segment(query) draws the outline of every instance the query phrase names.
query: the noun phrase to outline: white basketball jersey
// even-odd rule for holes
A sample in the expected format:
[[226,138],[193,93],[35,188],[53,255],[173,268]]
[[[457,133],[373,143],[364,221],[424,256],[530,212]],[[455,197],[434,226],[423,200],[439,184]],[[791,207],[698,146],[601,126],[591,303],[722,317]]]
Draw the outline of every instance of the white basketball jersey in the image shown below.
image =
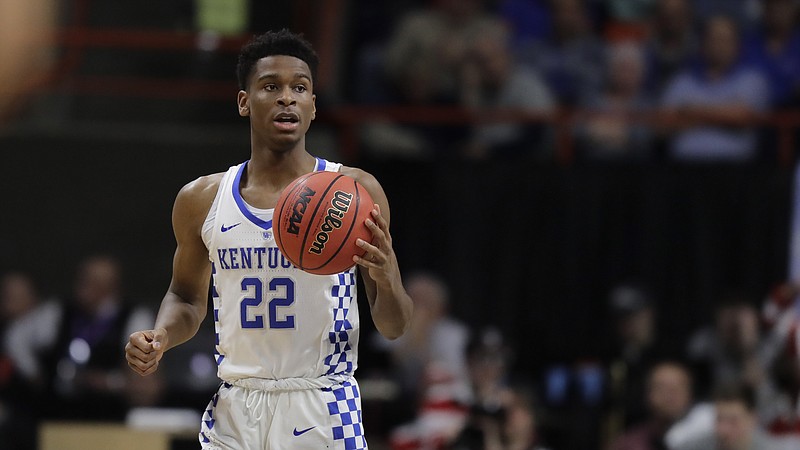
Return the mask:
[[[240,180],[247,166],[247,161],[228,170],[222,178],[218,192],[204,224],[202,235],[212,263],[212,291],[216,337],[216,357],[219,378],[228,381],[255,378],[267,379],[310,378],[351,376],[357,366],[357,347],[359,332],[359,319],[356,298],[356,268],[334,275],[325,276],[309,274],[295,267],[281,255],[276,245],[272,228],[273,210],[259,210],[245,203],[240,194]],[[337,172],[342,165],[318,158],[316,169]]]

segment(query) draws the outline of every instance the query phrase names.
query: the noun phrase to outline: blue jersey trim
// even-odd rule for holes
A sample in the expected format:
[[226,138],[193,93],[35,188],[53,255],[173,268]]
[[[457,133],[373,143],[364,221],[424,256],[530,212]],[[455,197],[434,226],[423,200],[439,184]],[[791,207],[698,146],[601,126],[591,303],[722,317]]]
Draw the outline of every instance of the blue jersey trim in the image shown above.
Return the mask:
[[249,220],[256,225],[266,230],[270,230],[272,227],[272,220],[264,221],[253,214],[247,207],[241,196],[239,187],[240,185],[242,175],[249,161],[247,161],[241,165],[234,179],[232,187],[232,192],[234,199],[242,214]]
[[[233,197],[239,209],[245,217],[256,225],[266,230],[270,230],[272,227],[272,220],[264,221],[253,214],[248,208],[241,196],[239,187],[240,187],[241,178],[249,162],[249,160],[241,165],[233,181],[232,190]],[[314,171],[324,171],[326,167],[327,163],[324,159],[317,157],[317,164]]]

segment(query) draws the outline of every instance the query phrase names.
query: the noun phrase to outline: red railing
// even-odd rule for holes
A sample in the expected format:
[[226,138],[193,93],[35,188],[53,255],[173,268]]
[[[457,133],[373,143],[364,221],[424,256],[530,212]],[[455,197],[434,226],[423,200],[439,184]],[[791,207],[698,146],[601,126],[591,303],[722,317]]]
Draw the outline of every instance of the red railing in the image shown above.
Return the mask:
[[[56,32],[56,44],[65,50],[63,58],[48,75],[32,81],[30,88],[42,87],[88,95],[127,96],[150,98],[184,98],[218,100],[235,99],[236,86],[234,80],[218,81],[203,79],[162,79],[134,76],[81,75],[76,72],[86,50],[96,48],[190,52],[199,51],[204,37],[201,33],[158,30],[91,29],[83,26],[89,6],[89,0],[79,0],[76,7],[74,25]],[[577,121],[591,113],[586,111],[564,110],[551,114],[537,114],[515,111],[477,112],[459,108],[427,107],[390,107],[338,106],[320,112],[319,119],[339,126],[341,152],[347,158],[354,158],[359,151],[358,127],[366,123],[381,121],[411,124],[440,125],[465,125],[495,122],[544,123],[553,126],[556,131],[556,158],[559,163],[567,164],[574,160],[574,146],[572,129]],[[800,127],[800,111],[782,111],[765,115],[746,123],[735,124],[744,127],[763,126],[776,130],[778,161],[787,166],[793,161],[796,148],[795,133]],[[668,130],[687,125],[678,118],[668,117],[656,113],[631,115],[628,120],[647,123],[658,129]],[[214,52],[236,53],[251,36],[243,35],[232,37],[221,37],[213,42]],[[320,35],[321,45],[327,54],[323,58],[334,58],[332,44]],[[324,24],[328,33],[337,33],[337,26],[327,19]],[[321,68],[328,79],[333,78],[333,68],[329,65]]]
[[[554,127],[556,136],[556,161],[562,164],[570,164],[575,158],[574,126],[579,122],[604,113],[577,109],[563,109],[555,113],[547,114],[525,112],[516,110],[477,111],[460,108],[422,107],[381,107],[346,106],[333,108],[321,114],[321,118],[340,126],[340,150],[345,157],[355,157],[358,151],[358,127],[366,123],[385,121],[408,124],[443,125],[476,125],[503,122],[537,124],[547,124]],[[659,112],[630,114],[624,118],[633,123],[643,123],[666,134],[682,128],[700,125],[719,125],[744,128],[767,127],[775,130],[777,138],[777,156],[779,164],[788,165],[792,163],[796,149],[795,133],[800,130],[800,110],[786,110],[757,116],[745,122],[707,123],[690,122],[678,117]]]

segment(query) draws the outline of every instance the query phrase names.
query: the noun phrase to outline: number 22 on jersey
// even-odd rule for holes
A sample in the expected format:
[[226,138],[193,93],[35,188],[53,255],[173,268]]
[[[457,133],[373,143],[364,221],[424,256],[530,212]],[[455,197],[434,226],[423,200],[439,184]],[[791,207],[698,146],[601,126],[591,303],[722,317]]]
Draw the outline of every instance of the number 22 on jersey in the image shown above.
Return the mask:
[[[265,328],[276,329],[295,329],[295,315],[287,314],[281,309],[291,306],[295,300],[295,283],[291,278],[283,277],[272,278],[268,282],[258,277],[244,277],[241,282],[241,289],[245,296],[241,301],[240,308],[242,328],[251,329],[261,329]],[[260,307],[265,300],[264,293],[265,288],[268,296],[272,298],[267,303],[266,314],[261,313]]]

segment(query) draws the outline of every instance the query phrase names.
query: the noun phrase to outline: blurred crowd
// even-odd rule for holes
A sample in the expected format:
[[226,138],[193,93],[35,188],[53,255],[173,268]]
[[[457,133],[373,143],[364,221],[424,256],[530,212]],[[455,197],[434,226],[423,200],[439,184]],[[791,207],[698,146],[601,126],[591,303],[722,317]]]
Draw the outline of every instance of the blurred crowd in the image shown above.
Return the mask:
[[[551,122],[575,110],[569,129],[580,158],[587,160],[653,160],[746,162],[768,157],[776,138],[758,122],[766,113],[800,106],[800,4],[794,0],[444,0],[411,2],[392,0],[381,2],[358,2],[351,96],[360,104],[459,107],[474,113],[476,126],[375,122],[361,129],[361,140],[372,153],[425,157],[451,156],[454,146],[465,158],[551,158],[559,140]],[[800,283],[791,280],[756,299],[734,292],[719,298],[706,326],[687,336],[663,335],[657,327],[660,306],[646,286],[636,282],[619,285],[607,294],[610,317],[606,351],[589,360],[552,364],[537,374],[518,370],[518,357],[536,358],[537,348],[518,348],[501,329],[471,327],[451,315],[448,284],[431,272],[404,275],[415,309],[412,327],[400,340],[388,342],[376,335],[362,337],[363,370],[358,372],[371,445],[384,441],[391,450],[589,450],[800,449]],[[141,379],[127,369],[122,350],[130,331],[151,327],[155,312],[125,297],[121,264],[109,255],[96,255],[80,263],[71,293],[42,293],[43,282],[20,270],[0,274],[0,433],[10,448],[34,448],[38,423],[62,419],[123,421],[134,407],[203,407],[214,387],[213,343],[196,345],[203,352],[172,350],[180,369]],[[542,122],[494,122],[492,111],[514,110]]]
[[[538,158],[551,156],[556,141],[551,127],[543,126],[564,111],[581,111],[569,124],[579,157],[590,160],[632,159],[636,160],[669,159],[684,161],[750,161],[767,156],[759,144],[775,139],[758,122],[768,112],[800,104],[800,30],[797,26],[798,6],[794,0],[557,0],[435,0],[418,9],[404,10],[398,2],[378,2],[383,6],[365,6],[363,41],[356,57],[356,101],[369,104],[458,106],[474,111],[478,125],[469,129],[377,123],[362,131],[367,146],[375,151],[417,156],[437,156],[437,149],[460,149],[463,155],[473,158],[524,156]],[[513,110],[543,120],[539,123],[494,123],[490,116],[493,109]]]
[[719,300],[709,323],[688,336],[665,336],[658,332],[658,307],[648,289],[639,283],[623,283],[608,293],[608,306],[611,316],[606,352],[588,360],[552,365],[536,375],[515,369],[515,357],[536,358],[536,348],[515,348],[498,328],[471,329],[448,313],[449,294],[444,281],[428,272],[407,276],[406,283],[415,305],[414,322],[409,333],[393,343],[376,337],[371,344],[388,355],[385,371],[362,373],[363,384],[383,378],[395,381],[399,390],[384,407],[390,414],[377,414],[371,426],[385,425],[392,450],[452,449],[511,450],[558,449],[649,450],[751,450],[800,449],[800,316],[798,312],[800,287],[793,282],[779,286],[759,301],[734,292]]
[[[450,293],[443,279],[428,271],[409,274],[404,279],[415,306],[412,328],[398,340],[388,341],[376,333],[363,339],[364,370],[359,372],[365,410],[374,447],[396,450],[588,450],[800,449],[800,284],[787,282],[756,301],[734,292],[720,299],[709,322],[689,336],[664,336],[657,329],[659,307],[646,287],[637,283],[623,283],[607,294],[610,317],[607,350],[592,359],[551,365],[538,374],[518,369],[517,357],[536,357],[536,349],[516,347],[498,327],[472,328],[449,313]],[[108,255],[88,257],[77,270],[73,292],[61,298],[43,299],[32,276],[22,272],[6,272],[0,278],[0,426],[10,448],[35,448],[37,425],[48,420],[124,421],[135,408],[177,406],[200,409],[214,382],[194,398],[178,388],[168,386],[163,371],[145,379],[126,369],[122,348],[130,330],[149,327],[153,320],[152,310],[135,306],[122,295],[120,263]],[[198,371],[198,360],[184,361],[179,371]]]
[[[36,448],[38,425],[46,421],[78,420],[82,421],[125,422],[136,408],[169,407],[200,408],[215,384],[195,383],[200,392],[194,397],[190,389],[172,388],[168,393],[169,368],[152,377],[140,377],[127,368],[123,349],[129,335],[136,330],[151,328],[154,322],[154,313],[149,307],[138,305],[123,295],[121,265],[113,256],[96,255],[87,258],[77,267],[72,291],[62,296],[44,297],[32,275],[21,271],[12,271],[0,274],[0,430],[4,435],[2,447],[24,450]],[[195,378],[216,379],[212,358],[207,354],[207,364],[179,361],[181,371],[194,374]],[[184,386],[192,385],[190,378],[183,378]]]

